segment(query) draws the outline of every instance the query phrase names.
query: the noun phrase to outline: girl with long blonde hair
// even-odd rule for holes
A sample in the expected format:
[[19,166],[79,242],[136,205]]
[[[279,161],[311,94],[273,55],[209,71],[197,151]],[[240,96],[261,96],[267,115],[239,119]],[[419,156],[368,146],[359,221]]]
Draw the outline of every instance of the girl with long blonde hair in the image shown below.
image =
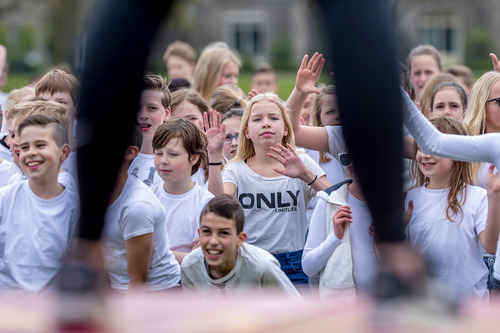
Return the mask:
[[[298,154],[294,148],[294,136],[291,123],[286,110],[278,96],[272,93],[263,93],[254,97],[245,108],[241,121],[238,150],[235,157],[226,165],[221,180],[219,172],[210,172],[209,189],[216,195],[222,192],[237,196],[245,212],[245,230],[248,235],[247,242],[267,250],[277,258],[283,270],[295,284],[307,284],[308,280],[301,267],[301,259],[304,246],[307,227],[306,211],[308,202],[317,192],[331,186],[325,179],[325,172],[306,154]],[[220,117],[213,117],[210,126],[205,116],[205,128],[210,127],[207,131],[209,159],[209,166],[221,163],[225,126],[218,124]]]

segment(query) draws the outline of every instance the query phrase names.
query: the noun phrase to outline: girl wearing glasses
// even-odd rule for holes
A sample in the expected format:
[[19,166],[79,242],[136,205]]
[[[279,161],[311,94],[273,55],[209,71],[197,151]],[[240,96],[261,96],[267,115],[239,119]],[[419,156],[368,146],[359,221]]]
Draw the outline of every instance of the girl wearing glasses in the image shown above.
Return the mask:
[[358,295],[357,290],[363,294],[368,293],[374,278],[377,266],[377,261],[374,248],[374,240],[370,234],[371,216],[352,166],[350,153],[340,153],[339,158],[340,164],[348,170],[352,181],[342,182],[340,187],[328,194],[321,192],[317,195],[322,199],[318,201],[311,220],[308,236],[304,249],[303,258],[303,270],[310,277],[320,273],[319,286],[319,293],[321,298],[334,298],[338,300],[355,300]]
[[[327,182],[323,170],[306,154],[297,154],[293,146],[294,136],[288,115],[279,97],[272,93],[262,93],[251,99],[244,112],[241,123],[238,149],[236,155],[225,167],[221,180],[220,172],[210,172],[209,189],[214,195],[222,193],[236,195],[245,211],[245,230],[248,235],[247,242],[270,252],[279,260],[282,269],[294,284],[301,285],[307,288],[308,279],[302,270],[301,261],[307,227],[306,210],[308,202],[319,191],[328,188],[331,184]],[[209,165],[220,164],[225,135],[225,125],[220,125],[220,116],[211,112],[211,124],[205,116],[205,125],[208,141]]]

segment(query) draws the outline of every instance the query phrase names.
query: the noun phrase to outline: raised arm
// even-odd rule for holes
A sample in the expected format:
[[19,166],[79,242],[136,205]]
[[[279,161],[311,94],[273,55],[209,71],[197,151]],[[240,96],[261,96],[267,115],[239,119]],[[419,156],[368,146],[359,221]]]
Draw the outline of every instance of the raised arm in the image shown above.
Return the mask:
[[224,192],[221,173],[222,169],[222,151],[224,142],[225,130],[225,125],[221,125],[221,114],[210,109],[210,118],[205,112],[203,115],[203,126],[200,128],[204,128],[207,139],[208,164],[209,172],[208,189],[213,195],[223,194]]
[[308,55],[304,55],[296,77],[296,84],[285,105],[289,113],[292,122],[296,145],[305,148],[322,151],[328,151],[327,134],[325,128],[306,126],[300,124],[300,114],[304,103],[307,97],[311,93],[319,94],[319,89],[315,86],[321,74],[324,63],[323,55],[316,52],[308,63]]
[[488,205],[488,211],[485,229],[479,234],[479,238],[485,251],[491,254],[495,254],[500,231],[500,178],[498,172],[494,172],[495,167],[492,163],[488,169],[486,181],[487,185]]
[[481,162],[488,162],[496,165],[500,165],[500,138],[500,133],[493,133],[474,136],[467,136],[441,133],[427,120],[415,105],[406,92],[401,87],[401,95],[403,99],[403,117],[405,125],[417,143],[419,147],[424,153],[462,161]]

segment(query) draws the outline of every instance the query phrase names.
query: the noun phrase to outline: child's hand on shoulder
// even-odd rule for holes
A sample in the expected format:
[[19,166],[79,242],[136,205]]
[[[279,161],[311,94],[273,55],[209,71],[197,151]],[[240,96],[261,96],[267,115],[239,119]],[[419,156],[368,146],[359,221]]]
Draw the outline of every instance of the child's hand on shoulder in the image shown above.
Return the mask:
[[306,93],[314,93],[319,94],[319,89],[315,86],[321,74],[322,68],[323,70],[324,60],[323,55],[315,52],[308,64],[308,55],[305,55],[303,58],[296,77],[296,89]]
[[488,198],[495,198],[500,197],[500,178],[498,172],[494,172],[495,167],[492,163],[489,168],[487,172],[486,181],[487,188]]
[[344,235],[345,230],[347,223],[352,223],[352,212],[349,206],[345,205],[338,207],[338,208],[334,214],[333,219],[333,224],[335,236],[339,239],[342,239]]

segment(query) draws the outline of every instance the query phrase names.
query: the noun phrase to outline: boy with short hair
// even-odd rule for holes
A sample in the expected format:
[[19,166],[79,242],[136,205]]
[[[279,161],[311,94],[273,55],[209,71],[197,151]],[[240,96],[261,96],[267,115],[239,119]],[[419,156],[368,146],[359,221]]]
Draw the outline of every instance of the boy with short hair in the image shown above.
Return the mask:
[[269,92],[278,93],[278,79],[276,73],[270,64],[266,63],[262,63],[256,67],[252,72],[251,81],[251,90],[255,90],[259,93]]
[[79,101],[80,84],[77,78],[73,75],[61,69],[53,69],[46,73],[37,83],[35,87],[35,95],[43,99],[56,102],[62,105],[66,110],[66,115],[68,122],[69,143],[71,150],[70,157],[64,162],[63,169],[71,174],[75,180],[78,180],[76,158],[76,140],[74,127],[77,116],[77,109]]
[[39,114],[24,119],[19,125],[19,162],[29,180],[0,188],[0,224],[2,228],[0,235],[0,291],[9,293],[22,292],[31,292],[36,293],[53,283],[61,267],[61,259],[70,248],[72,239],[75,237],[79,215],[79,202],[78,195],[58,182],[58,175],[62,164],[70,152],[67,130],[60,120],[51,116]]
[[160,75],[148,74],[143,77],[143,89],[141,93],[139,111],[137,115],[137,121],[141,127],[143,132],[143,139],[141,148],[139,154],[133,161],[128,172],[149,186],[156,184],[161,183],[161,179],[157,173],[154,162],[154,156],[152,143],[154,134],[158,127],[170,118],[170,109],[171,97],[165,80]]
[[198,246],[198,235],[197,231],[202,208],[214,196],[207,189],[192,180],[192,176],[199,170],[200,165],[205,165],[207,160],[206,141],[205,135],[192,123],[182,118],[168,121],[160,126],[154,135],[153,144],[155,154],[154,161],[157,171],[163,182],[156,185],[151,188],[167,211],[167,218],[166,231],[171,243],[171,248],[180,264],[184,256]]
[[268,291],[281,292],[300,299],[300,295],[283,271],[281,270],[279,262],[268,252],[250,244],[244,243],[247,236],[243,230],[245,217],[244,212],[238,200],[233,196],[223,194],[217,196],[208,202],[202,212],[198,231],[200,239],[201,248],[196,249],[185,257],[181,267],[181,281],[184,289],[206,297],[212,294],[253,295]]
[[150,190],[143,182],[128,174],[127,171],[132,161],[138,155],[142,141],[142,130],[136,123],[130,144],[127,149],[124,158],[106,214],[103,233],[104,255],[105,268],[110,279],[112,289],[121,292],[125,292],[131,288],[147,286],[147,290],[154,291],[164,290],[179,286],[180,278],[180,271],[179,266],[173,254],[170,250],[169,239],[165,232],[166,214],[161,204]]
[[[26,178],[19,162],[18,157],[20,153],[19,129],[18,125],[25,119],[33,115],[42,114],[52,116],[58,119],[63,125],[66,130],[66,134],[68,134],[69,127],[66,115],[66,110],[61,104],[36,98],[35,100],[18,103],[11,107],[11,109],[7,115],[7,120],[9,124],[9,143],[13,158],[13,162],[11,166],[10,178],[8,180],[9,185],[19,181],[25,180]],[[72,175],[63,169],[62,169],[58,176],[58,181],[72,191],[77,192],[77,188],[76,181]]]
[[166,65],[167,70],[167,74],[170,80],[175,79],[185,79],[191,82],[192,80],[192,76],[196,63],[196,51],[193,47],[186,43],[181,41],[173,41],[167,48],[164,54],[163,59]]

